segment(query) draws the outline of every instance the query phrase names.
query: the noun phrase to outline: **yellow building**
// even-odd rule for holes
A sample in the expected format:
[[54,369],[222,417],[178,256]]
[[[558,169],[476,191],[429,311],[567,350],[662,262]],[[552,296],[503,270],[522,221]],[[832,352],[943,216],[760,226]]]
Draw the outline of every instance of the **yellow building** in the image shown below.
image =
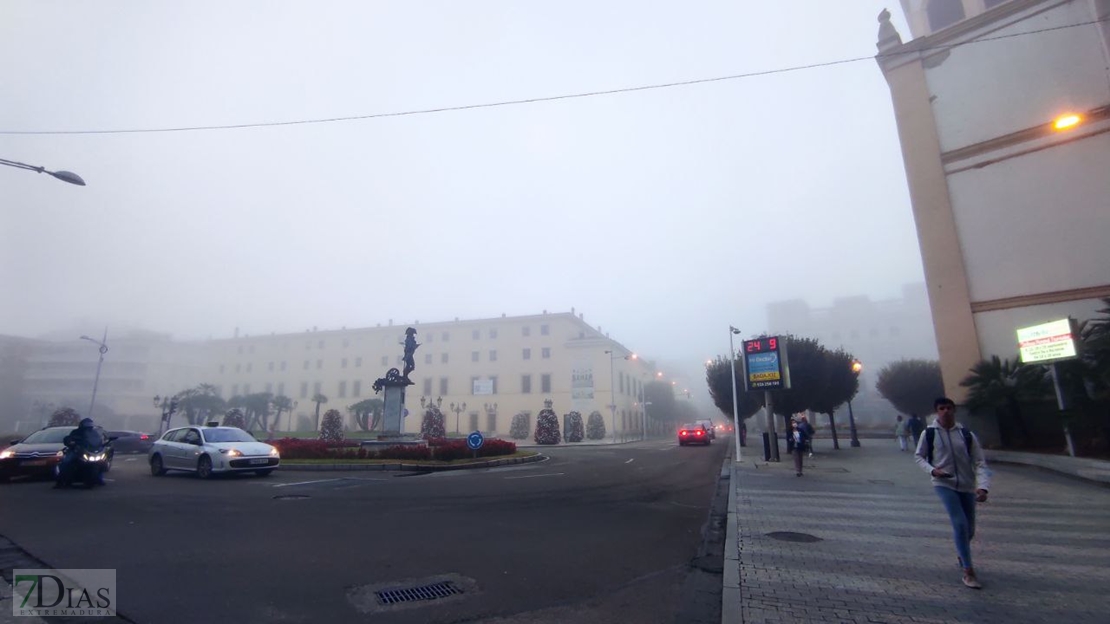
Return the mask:
[[448,433],[478,431],[507,438],[513,415],[527,413],[531,432],[545,399],[552,399],[560,417],[576,409],[586,418],[595,410],[603,414],[609,439],[638,438],[644,425],[642,399],[643,387],[653,373],[649,364],[572,312],[430,323],[391,324],[375,327],[234,338],[209,342],[210,366],[204,380],[219,387],[224,398],[261,392],[285,395],[297,402],[292,414],[283,417],[278,429],[311,429],[316,406],[312,396],[322,394],[329,399],[320,410],[337,409],[345,416],[348,428],[356,428],[346,407],[376,395],[371,386],[391,368],[402,369],[404,331],[409,325],[417,330],[416,366],[406,396],[405,432],[418,433],[422,414],[420,399],[438,401],[445,416]]

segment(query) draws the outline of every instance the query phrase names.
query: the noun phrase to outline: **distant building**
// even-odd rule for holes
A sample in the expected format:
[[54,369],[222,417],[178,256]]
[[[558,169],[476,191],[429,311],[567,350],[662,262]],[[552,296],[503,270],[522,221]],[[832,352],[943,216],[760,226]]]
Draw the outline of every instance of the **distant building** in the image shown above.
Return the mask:
[[835,299],[830,307],[814,308],[802,300],[773,302],[767,305],[769,334],[789,334],[816,339],[825,347],[831,349],[843,348],[863,364],[858,398],[853,400],[853,409],[869,417],[885,417],[893,413],[893,408],[878,395],[875,386],[878,372],[889,363],[914,358],[936,360],[937,352],[933,336],[931,316],[924,283],[903,285],[901,298],[874,301],[863,295]]
[[1110,187],[1110,3],[1106,0],[901,0],[914,39],[904,43],[884,12],[880,19],[878,63],[890,87],[922,257],[946,393],[960,402],[966,394],[959,384],[974,364],[989,356],[1017,357],[1016,329],[1070,316],[1082,320],[1092,317],[1110,291],[1110,245],[1106,244]]

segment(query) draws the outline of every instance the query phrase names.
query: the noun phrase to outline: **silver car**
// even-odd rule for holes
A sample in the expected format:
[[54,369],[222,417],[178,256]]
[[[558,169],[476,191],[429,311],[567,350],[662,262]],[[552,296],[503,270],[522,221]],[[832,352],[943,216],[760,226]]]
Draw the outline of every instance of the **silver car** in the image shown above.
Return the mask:
[[269,475],[280,463],[279,452],[275,447],[257,440],[249,433],[236,427],[216,426],[191,426],[169,430],[155,442],[148,453],[151,475],[162,476],[169,470],[194,471],[201,479],[206,479],[217,473],[254,472],[261,476]]

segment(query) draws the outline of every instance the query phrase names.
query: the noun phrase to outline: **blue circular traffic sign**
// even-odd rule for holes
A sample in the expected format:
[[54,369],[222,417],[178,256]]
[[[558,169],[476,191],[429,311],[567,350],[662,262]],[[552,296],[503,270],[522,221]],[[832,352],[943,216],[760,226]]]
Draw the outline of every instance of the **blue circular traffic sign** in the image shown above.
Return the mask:
[[478,450],[484,445],[484,436],[478,431],[474,431],[467,436],[467,445],[472,450]]

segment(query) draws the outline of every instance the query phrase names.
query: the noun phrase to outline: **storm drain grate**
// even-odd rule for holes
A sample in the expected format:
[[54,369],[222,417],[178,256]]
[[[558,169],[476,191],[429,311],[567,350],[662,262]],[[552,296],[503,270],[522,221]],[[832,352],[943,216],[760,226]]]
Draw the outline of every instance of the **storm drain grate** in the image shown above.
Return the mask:
[[390,605],[418,601],[434,600],[463,593],[452,582],[441,582],[433,584],[407,588],[379,591],[375,593],[380,604],[385,605]]

